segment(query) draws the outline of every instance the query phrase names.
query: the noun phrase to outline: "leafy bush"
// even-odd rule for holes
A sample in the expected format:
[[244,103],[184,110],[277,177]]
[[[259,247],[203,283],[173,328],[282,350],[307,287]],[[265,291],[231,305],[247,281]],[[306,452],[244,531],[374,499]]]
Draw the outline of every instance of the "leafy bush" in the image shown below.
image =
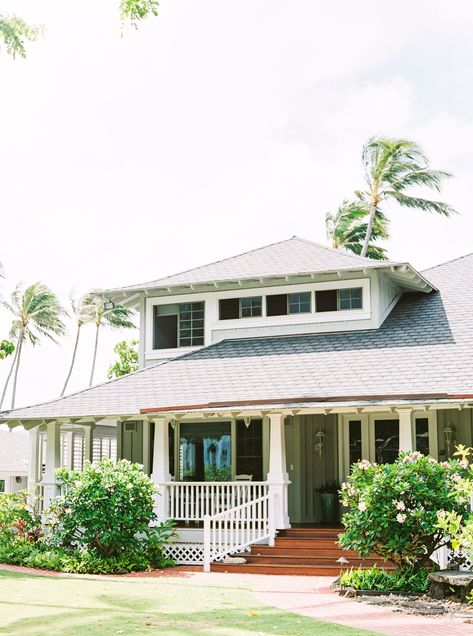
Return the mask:
[[364,460],[354,464],[352,473],[341,489],[341,502],[350,509],[342,518],[346,529],[340,538],[341,547],[358,551],[363,557],[372,553],[392,562],[402,569],[418,569],[429,560],[429,556],[438,548],[450,541],[438,527],[437,513],[441,510],[464,515],[467,509],[468,498],[458,485],[466,474],[466,465],[464,461],[439,462],[418,452],[401,454],[394,464],[376,465]]
[[371,590],[387,592],[395,591],[407,593],[423,593],[427,592],[430,584],[428,577],[429,569],[420,569],[416,571],[402,571],[398,570],[390,572],[374,566],[368,569],[353,569],[343,572],[340,576],[340,586],[343,588],[351,588],[357,590]]
[[95,550],[100,554],[107,557],[118,556],[124,551],[141,551],[139,535],[148,535],[149,525],[157,519],[153,511],[154,499],[157,490],[154,484],[142,470],[142,466],[123,460],[114,463],[110,460],[103,460],[96,464],[86,463],[83,472],[61,469],[56,472],[64,485],[64,495],[56,502],[53,517],[56,544],[63,547],[80,546]]
[[28,502],[28,494],[25,490],[18,493],[0,493],[0,536],[11,535],[28,538],[30,540],[37,540],[42,533],[40,519]]

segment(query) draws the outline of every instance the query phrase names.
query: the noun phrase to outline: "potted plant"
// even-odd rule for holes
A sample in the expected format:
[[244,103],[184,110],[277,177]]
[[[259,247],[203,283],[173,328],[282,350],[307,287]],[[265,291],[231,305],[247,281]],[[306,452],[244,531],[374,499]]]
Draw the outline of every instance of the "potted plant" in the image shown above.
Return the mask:
[[338,500],[338,493],[340,486],[337,481],[330,481],[315,490],[320,494],[321,501],[322,517],[322,522],[327,523],[332,523],[337,521],[338,513],[337,498]]

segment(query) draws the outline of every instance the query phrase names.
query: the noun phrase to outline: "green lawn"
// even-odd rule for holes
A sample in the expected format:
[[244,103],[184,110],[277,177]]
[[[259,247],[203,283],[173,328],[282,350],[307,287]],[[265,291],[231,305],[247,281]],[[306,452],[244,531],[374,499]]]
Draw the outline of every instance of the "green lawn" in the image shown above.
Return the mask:
[[230,582],[225,586],[198,582],[182,577],[169,577],[150,579],[105,579],[33,576],[0,571],[0,634],[43,635],[59,634],[66,635],[156,634],[173,636],[193,634],[241,636],[247,634],[305,635],[328,636],[368,636],[370,632],[355,630],[316,621],[261,604],[245,586]]

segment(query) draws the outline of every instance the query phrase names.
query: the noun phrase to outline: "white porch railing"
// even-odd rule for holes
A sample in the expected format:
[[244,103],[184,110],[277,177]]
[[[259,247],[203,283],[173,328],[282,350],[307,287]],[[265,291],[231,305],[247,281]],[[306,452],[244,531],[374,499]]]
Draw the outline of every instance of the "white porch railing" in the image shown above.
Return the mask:
[[209,572],[212,561],[221,560],[229,554],[240,552],[252,544],[266,540],[273,544],[276,531],[275,526],[274,498],[272,494],[267,493],[256,498],[214,515],[204,515],[204,571]]
[[172,519],[183,522],[202,522],[207,515],[213,516],[230,509],[238,507],[267,495],[269,487],[267,482],[236,481],[234,482],[167,482],[160,485],[161,497],[167,498],[167,516]]

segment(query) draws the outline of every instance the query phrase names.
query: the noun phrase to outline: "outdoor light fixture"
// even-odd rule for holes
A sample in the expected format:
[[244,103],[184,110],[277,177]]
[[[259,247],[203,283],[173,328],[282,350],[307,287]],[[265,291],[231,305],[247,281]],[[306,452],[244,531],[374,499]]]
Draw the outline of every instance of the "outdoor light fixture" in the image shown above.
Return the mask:
[[106,310],[111,310],[115,308],[115,303],[112,301],[105,301],[103,304],[103,308]]
[[244,421],[246,428],[250,428],[249,427],[251,423],[251,418],[249,417],[244,417]]
[[318,452],[319,456],[320,458],[321,456],[324,445],[325,433],[322,429],[319,429],[315,434],[315,440],[314,449]]
[[453,435],[455,429],[448,423],[446,427],[444,429],[444,435],[447,453],[448,457],[450,455],[450,451],[453,443],[454,443]]

